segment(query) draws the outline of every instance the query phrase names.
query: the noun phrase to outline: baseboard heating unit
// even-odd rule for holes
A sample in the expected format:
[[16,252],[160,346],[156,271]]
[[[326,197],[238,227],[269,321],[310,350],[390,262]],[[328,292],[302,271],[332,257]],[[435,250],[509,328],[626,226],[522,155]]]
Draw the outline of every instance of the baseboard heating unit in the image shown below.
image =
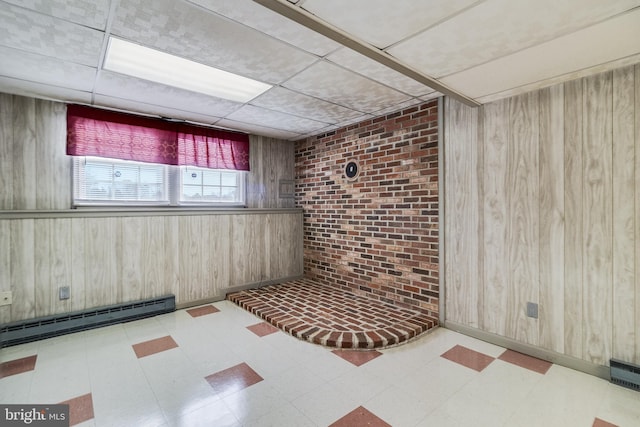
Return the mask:
[[613,383],[633,390],[640,391],[640,366],[614,359],[610,359],[611,381]]
[[175,311],[176,307],[174,294],[163,297],[96,308],[84,311],[55,315],[0,325],[0,348],[11,346],[80,331],[151,317],[156,315]]

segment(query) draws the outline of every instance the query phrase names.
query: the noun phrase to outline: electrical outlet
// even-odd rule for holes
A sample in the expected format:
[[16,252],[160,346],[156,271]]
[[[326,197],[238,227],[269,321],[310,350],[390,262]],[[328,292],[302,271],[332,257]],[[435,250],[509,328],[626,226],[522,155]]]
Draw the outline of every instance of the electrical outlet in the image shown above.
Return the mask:
[[12,303],[12,292],[10,291],[1,291],[0,294],[0,306],[11,305]]
[[59,288],[59,299],[62,300],[66,300],[70,298],[70,287],[66,286]]
[[537,303],[527,302],[527,316],[533,318],[537,319],[538,317],[538,305]]

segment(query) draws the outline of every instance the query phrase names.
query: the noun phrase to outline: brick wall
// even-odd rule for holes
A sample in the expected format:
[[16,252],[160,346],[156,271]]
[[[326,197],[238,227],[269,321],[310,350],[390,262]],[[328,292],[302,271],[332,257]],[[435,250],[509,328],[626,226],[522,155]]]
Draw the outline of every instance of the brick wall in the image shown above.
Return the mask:
[[[306,276],[322,282],[404,307],[424,310],[437,318],[438,308],[438,144],[437,99],[422,105],[346,127],[332,132],[296,142],[296,204],[304,209],[304,266]],[[344,167],[348,159],[355,159],[360,165],[360,176],[351,182],[344,176]]]

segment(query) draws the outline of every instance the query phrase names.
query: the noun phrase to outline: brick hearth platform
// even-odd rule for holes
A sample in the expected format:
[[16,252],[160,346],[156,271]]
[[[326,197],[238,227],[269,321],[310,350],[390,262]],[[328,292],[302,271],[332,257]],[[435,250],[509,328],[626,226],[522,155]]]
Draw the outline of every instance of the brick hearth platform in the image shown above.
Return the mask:
[[421,312],[398,307],[318,283],[309,279],[301,279],[290,282],[237,292],[227,295],[227,299],[286,332],[300,339],[331,347],[354,349],[367,349],[387,347],[404,342],[437,326],[438,321]]

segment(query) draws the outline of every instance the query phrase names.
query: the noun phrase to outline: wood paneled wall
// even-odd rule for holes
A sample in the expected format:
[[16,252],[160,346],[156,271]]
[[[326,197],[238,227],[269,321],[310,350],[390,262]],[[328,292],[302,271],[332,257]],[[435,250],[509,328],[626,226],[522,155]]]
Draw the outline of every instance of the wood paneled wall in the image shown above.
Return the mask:
[[[84,217],[80,214],[71,216],[18,219],[0,219],[0,290],[12,290],[13,305],[0,307],[0,323],[173,294],[178,304],[184,305],[195,301],[223,298],[227,288],[276,280],[302,275],[302,214],[293,210],[262,213],[162,216]],[[70,286],[72,297],[68,300],[58,300],[58,288],[62,286]]]
[[[250,135],[250,150],[251,171],[247,180],[247,203],[250,208],[293,208],[295,204],[293,193],[293,182],[295,174],[295,154],[294,143],[290,141],[284,141],[267,137]],[[284,182],[284,188],[291,191],[291,197],[284,197],[280,190],[280,185]]]
[[71,158],[65,154],[66,122],[66,106],[61,103],[5,94],[0,93],[0,210],[67,209],[71,206]]
[[[57,210],[70,208],[72,197],[72,167],[71,158],[65,154],[66,123],[66,106],[62,103],[0,93],[0,189],[0,210]],[[247,177],[247,208],[294,208],[294,197],[281,197],[280,184],[283,180],[293,182],[295,175],[294,166],[295,162],[294,143],[266,137],[250,135],[250,155],[251,169]]]
[[[445,102],[445,248],[446,320],[464,325],[601,365],[607,365],[611,357],[640,364],[640,171],[640,115],[640,64],[554,86],[472,109],[450,99]],[[526,317],[526,302],[539,303],[539,319]]]
[[[251,136],[251,171],[248,178],[248,210],[233,212],[144,213],[127,216],[69,211],[71,203],[71,159],[65,154],[66,110],[64,104],[11,95],[0,94],[0,289],[13,291],[13,305],[0,307],[0,323],[154,297],[174,293],[178,304],[184,305],[202,300],[222,298],[227,288],[273,281],[302,275],[302,210],[280,208],[293,207],[293,199],[279,198],[279,179],[294,179],[293,143]],[[71,299],[64,301],[57,299],[60,286],[71,286]]]

